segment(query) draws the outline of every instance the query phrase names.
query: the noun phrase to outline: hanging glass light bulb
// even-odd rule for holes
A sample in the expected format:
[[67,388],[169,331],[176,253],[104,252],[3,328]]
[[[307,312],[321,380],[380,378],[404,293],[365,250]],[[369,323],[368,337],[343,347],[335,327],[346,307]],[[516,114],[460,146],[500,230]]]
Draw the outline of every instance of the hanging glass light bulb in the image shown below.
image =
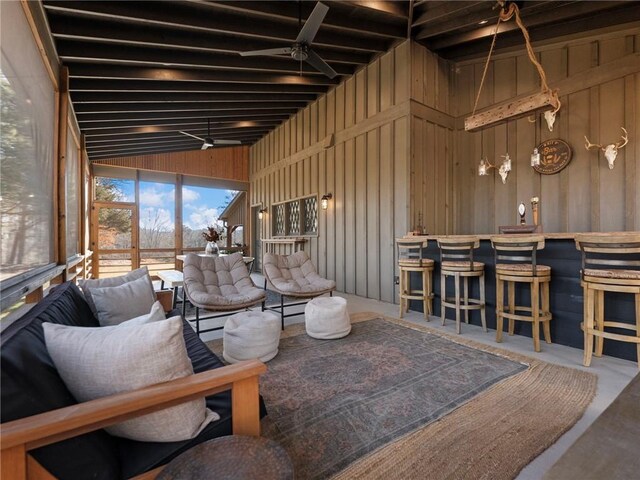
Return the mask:
[[534,167],[539,166],[541,162],[541,157],[539,152],[537,148],[534,148],[533,152],[531,155],[531,166]]
[[488,171],[492,166],[485,157],[481,159],[479,164],[478,167],[478,175],[480,176],[484,176],[488,175]]

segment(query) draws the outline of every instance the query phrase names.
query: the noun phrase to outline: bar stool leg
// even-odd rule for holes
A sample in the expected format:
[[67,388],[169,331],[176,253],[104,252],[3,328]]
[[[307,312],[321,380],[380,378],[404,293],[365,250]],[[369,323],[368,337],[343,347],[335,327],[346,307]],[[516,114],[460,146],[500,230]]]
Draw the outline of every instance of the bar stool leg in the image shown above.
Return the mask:
[[594,302],[595,294],[594,290],[585,285],[584,290],[585,307],[584,318],[584,335],[585,339],[584,352],[584,359],[583,363],[586,367],[590,366],[593,350],[593,335],[589,330],[593,328],[594,322]]
[[443,327],[445,325],[446,309],[445,303],[446,301],[446,277],[445,275],[441,273],[441,319]]
[[455,286],[455,300],[456,322],[456,331],[459,335],[461,333],[460,316],[460,278],[459,273],[456,272],[454,276]]
[[481,321],[484,333],[488,332],[487,331],[486,319],[485,304],[485,282],[484,273],[479,277],[479,283],[480,295],[481,307],[480,311],[481,315]]
[[[636,327],[636,334],[640,341],[640,294],[636,293],[635,296],[635,305]],[[637,359],[638,367],[640,370],[640,343],[636,343],[637,353]]]
[[[604,298],[605,290],[599,290],[595,292],[595,304],[594,311],[597,328],[600,332],[604,332]],[[604,337],[598,335],[595,340],[595,356],[601,357],[603,352]]]
[[[465,276],[464,279],[464,305],[467,306],[469,305],[469,281],[468,283],[469,278]],[[470,310],[466,309],[464,311],[465,323],[469,324],[469,311]]]
[[405,302],[404,296],[405,292],[404,291],[404,270],[400,267],[399,274],[399,291],[400,295],[399,302],[399,314],[400,318],[403,318],[404,308],[404,300]]
[[503,319],[504,320],[502,315],[504,307],[504,281],[498,278],[496,280],[496,341],[496,342],[501,343],[502,341]]
[[429,297],[430,287],[428,279],[429,275],[428,274],[429,272],[425,269],[423,269],[422,272],[423,307],[424,315],[425,320],[428,320],[428,316],[430,312],[429,303]]
[[[549,300],[549,283],[548,281],[541,284],[542,292],[542,311],[544,315],[548,315],[550,311]],[[550,320],[548,320],[543,322],[543,328],[545,340],[546,343],[551,344],[550,324]]]
[[539,282],[537,278],[534,278],[531,287],[531,302],[533,322],[533,332],[534,351],[539,353],[540,349],[540,345],[539,314]]
[[[508,310],[510,314],[515,314],[515,282],[511,281],[507,282],[508,288]],[[514,335],[515,321],[514,319],[508,319],[508,333],[511,337]]]
[[[433,290],[433,270],[426,270],[427,277],[427,281],[428,287],[427,293],[428,309],[428,314],[431,315],[433,314],[433,297],[434,299]],[[427,316],[427,322],[429,319]]]

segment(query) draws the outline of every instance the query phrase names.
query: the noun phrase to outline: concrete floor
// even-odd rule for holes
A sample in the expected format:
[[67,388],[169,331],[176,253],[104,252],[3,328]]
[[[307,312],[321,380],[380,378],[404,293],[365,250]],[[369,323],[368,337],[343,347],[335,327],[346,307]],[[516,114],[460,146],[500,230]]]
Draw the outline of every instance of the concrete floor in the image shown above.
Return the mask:
[[[593,359],[591,367],[587,368],[582,366],[583,350],[555,344],[549,345],[542,341],[542,352],[535,354],[531,338],[516,335],[510,336],[505,334],[499,348],[535,357],[547,362],[588,371],[598,375],[598,385],[596,397],[580,420],[553,445],[527,466],[516,479],[521,480],[533,480],[541,479],[543,475],[614,399],[638,372],[637,363],[607,356]],[[347,299],[350,313],[370,311],[398,318],[398,306],[392,304],[341,293],[335,294]],[[404,316],[405,320],[455,334],[455,321],[448,321],[443,328],[439,318],[433,317],[426,323],[421,312],[410,312]],[[462,334],[465,338],[495,346],[495,331],[491,330],[485,334],[479,326],[462,324]],[[221,331],[205,333],[201,337],[205,341],[221,338]],[[304,314],[286,319],[285,325],[304,322]],[[253,274],[255,285],[263,285],[262,276]],[[219,320],[212,320],[201,324],[203,328],[214,326],[214,322],[223,323]],[[294,312],[293,308],[304,311],[304,306],[289,308],[286,313]]]

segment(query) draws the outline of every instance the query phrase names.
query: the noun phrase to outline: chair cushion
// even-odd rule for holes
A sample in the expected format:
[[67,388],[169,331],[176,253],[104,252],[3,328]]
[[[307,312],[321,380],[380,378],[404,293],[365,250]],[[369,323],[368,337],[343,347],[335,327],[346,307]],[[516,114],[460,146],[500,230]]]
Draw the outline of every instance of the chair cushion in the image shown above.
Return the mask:
[[[532,276],[532,264],[496,264],[496,273],[502,273],[510,275]],[[549,275],[551,271],[551,267],[545,265],[541,265],[537,264],[536,267],[536,273],[538,276],[543,275]]]
[[[96,288],[116,287],[143,277],[147,278],[152,292],[154,292],[153,285],[146,266],[132,271],[122,276],[94,279],[79,280],[78,283],[81,288],[87,302],[96,318],[98,317],[97,311],[91,295],[91,289]],[[155,292],[154,294],[154,301],[155,299]]]
[[618,279],[622,280],[626,279],[631,280],[640,280],[640,270],[614,269],[609,270],[601,269],[584,269],[584,276],[587,277],[605,278],[612,279]]
[[[59,375],[45,346],[43,327],[43,322],[86,327],[99,327],[98,322],[78,288],[70,281],[52,289],[50,293],[22,317],[7,327],[1,334],[1,376],[0,385],[1,405],[0,416],[2,423],[77,404],[76,400],[70,392]],[[35,459],[58,479],[83,479],[105,480],[119,478],[121,466],[116,440],[102,429],[37,449],[31,452]]]
[[184,277],[184,287],[189,298],[194,304],[203,308],[215,309],[219,307],[226,309],[254,305],[262,301],[266,296],[264,290],[257,288],[251,279],[241,253],[235,253],[229,256],[219,257],[203,257],[189,253],[185,259],[183,271]]
[[425,258],[400,258],[398,262],[399,266],[416,267],[424,266],[429,267],[433,267],[435,263],[433,259]]
[[287,256],[279,255],[270,253],[266,253],[263,260],[263,270],[268,280],[278,292],[285,294],[316,295],[333,290],[336,286],[334,281],[322,278],[317,272],[312,262],[304,251],[299,251]]
[[[63,380],[78,401],[84,402],[111,395],[136,390],[148,386],[193,375],[193,367],[187,354],[182,332],[182,320],[180,315],[167,320],[138,325],[91,328],[83,328],[44,323],[44,329],[46,346]],[[204,398],[191,401],[106,427],[106,431],[113,435],[140,441],[169,442],[186,440],[196,437],[209,422],[218,419],[216,414],[206,409]]]
[[[459,272],[466,272],[470,271],[470,261],[443,261],[441,264],[441,269],[450,271]],[[473,261],[473,271],[484,271],[484,263]]]

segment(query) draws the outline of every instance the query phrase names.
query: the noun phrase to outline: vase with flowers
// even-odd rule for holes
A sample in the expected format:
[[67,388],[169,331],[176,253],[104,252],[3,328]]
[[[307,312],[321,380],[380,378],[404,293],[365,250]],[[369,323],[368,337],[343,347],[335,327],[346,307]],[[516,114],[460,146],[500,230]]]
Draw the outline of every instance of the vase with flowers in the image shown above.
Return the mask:
[[208,255],[219,255],[219,248],[216,242],[219,240],[220,236],[215,226],[209,225],[202,233],[203,238],[208,242],[205,248],[205,253]]

